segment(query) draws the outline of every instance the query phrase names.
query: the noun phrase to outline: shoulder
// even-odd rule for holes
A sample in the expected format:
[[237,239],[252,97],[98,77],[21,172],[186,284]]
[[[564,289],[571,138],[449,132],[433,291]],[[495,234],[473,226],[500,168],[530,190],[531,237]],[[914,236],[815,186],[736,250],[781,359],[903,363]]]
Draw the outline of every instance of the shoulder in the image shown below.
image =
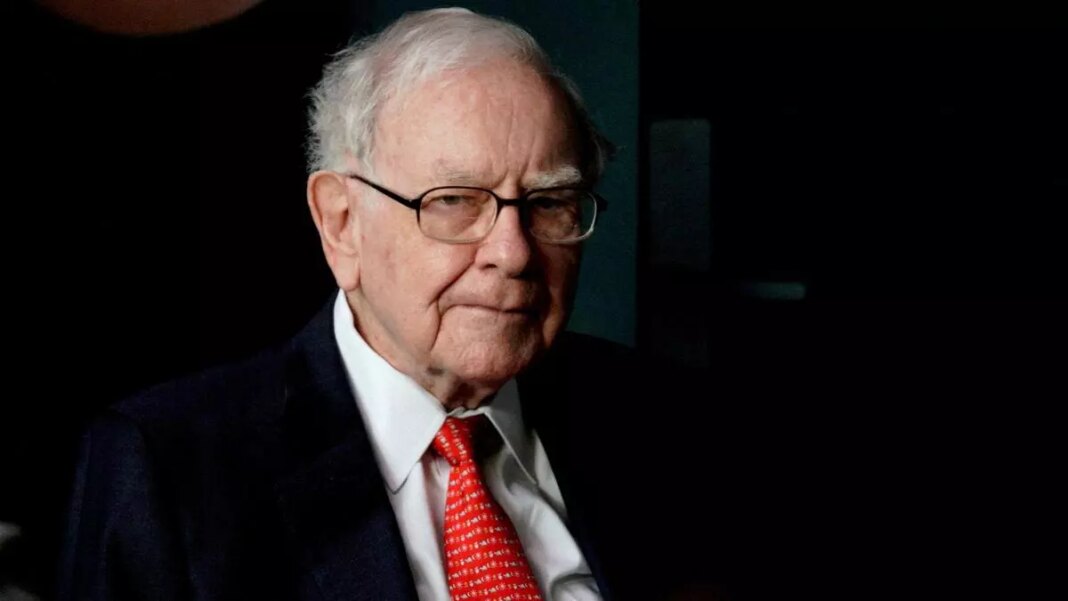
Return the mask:
[[[209,591],[216,586],[256,586],[257,581],[247,576],[251,565],[271,560],[259,553],[271,543],[259,534],[262,529],[277,528],[274,485],[285,466],[277,457],[283,456],[278,415],[282,412],[283,390],[278,353],[267,352],[245,361],[161,384],[118,403],[96,419],[84,435],[70,503],[61,578],[62,598],[129,598],[130,590],[161,601],[193,598],[191,579],[203,578]],[[209,559],[196,560],[197,548],[212,548]]]
[[284,398],[284,353],[277,349],[270,349],[242,361],[215,367],[151,387],[113,405],[107,413],[113,418],[124,418],[136,424],[144,431],[159,435],[224,426],[228,427],[266,421],[281,411]]
[[117,403],[110,408],[109,414],[132,421],[148,434],[161,437],[217,431],[231,438],[259,429],[269,428],[283,417],[291,388],[315,379],[310,363],[338,361],[332,334],[332,302],[330,302],[298,333],[287,342],[264,350],[242,360],[214,367],[151,387]]
[[210,508],[223,515],[234,501],[266,487],[275,477],[277,466],[261,459],[276,454],[278,415],[282,413],[284,380],[279,376],[279,354],[271,350],[242,362],[226,365],[158,385],[113,405],[89,425],[83,437],[76,495],[81,497],[74,510],[95,516],[108,515],[109,508],[125,507],[161,523],[159,529],[166,530],[162,522],[183,513],[198,513]]

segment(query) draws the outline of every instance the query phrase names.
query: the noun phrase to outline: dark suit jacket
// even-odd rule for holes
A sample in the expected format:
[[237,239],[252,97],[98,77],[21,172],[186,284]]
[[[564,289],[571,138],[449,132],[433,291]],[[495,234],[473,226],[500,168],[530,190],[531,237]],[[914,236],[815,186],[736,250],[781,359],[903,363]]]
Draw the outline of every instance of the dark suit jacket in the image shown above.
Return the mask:
[[[333,335],[331,302],[289,344],[243,362],[158,387],[115,406],[88,430],[76,479],[60,582],[61,599],[189,599],[369,601],[417,598],[403,544],[369,441],[349,388]],[[667,497],[648,489],[657,454],[642,446],[657,429],[652,408],[669,397],[650,398],[647,393],[663,390],[663,381],[648,380],[649,368],[624,348],[587,337],[567,335],[519,381],[526,422],[540,434],[561,488],[570,525],[606,599],[651,599],[668,590],[679,569],[679,549],[666,541],[682,531],[666,525],[674,512],[657,503]]]

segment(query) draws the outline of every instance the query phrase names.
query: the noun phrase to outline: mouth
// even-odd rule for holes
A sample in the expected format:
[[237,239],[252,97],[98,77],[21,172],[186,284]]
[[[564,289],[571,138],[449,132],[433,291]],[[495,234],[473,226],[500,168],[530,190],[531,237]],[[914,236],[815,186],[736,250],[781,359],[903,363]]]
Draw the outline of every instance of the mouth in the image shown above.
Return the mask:
[[498,307],[489,305],[464,303],[450,306],[449,310],[456,308],[465,309],[492,314],[517,317],[533,317],[537,315],[537,309],[528,306],[512,307]]

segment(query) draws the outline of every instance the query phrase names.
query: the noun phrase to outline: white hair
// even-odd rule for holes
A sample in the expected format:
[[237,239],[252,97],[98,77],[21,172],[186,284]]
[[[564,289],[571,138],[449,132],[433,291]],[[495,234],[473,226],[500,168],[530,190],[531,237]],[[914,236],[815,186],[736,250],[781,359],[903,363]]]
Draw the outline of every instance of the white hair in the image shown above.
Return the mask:
[[576,86],[568,78],[553,67],[548,57],[528,32],[505,20],[477,14],[462,8],[443,8],[406,14],[380,33],[354,42],[337,54],[325,68],[322,79],[311,92],[312,103],[309,116],[308,158],[310,170],[344,170],[347,157],[353,157],[371,172],[376,118],[387,100],[434,76],[449,70],[472,68],[494,59],[510,59],[531,67],[554,82],[565,95],[578,132],[584,179],[592,184],[599,180],[614,148],[594,126]]

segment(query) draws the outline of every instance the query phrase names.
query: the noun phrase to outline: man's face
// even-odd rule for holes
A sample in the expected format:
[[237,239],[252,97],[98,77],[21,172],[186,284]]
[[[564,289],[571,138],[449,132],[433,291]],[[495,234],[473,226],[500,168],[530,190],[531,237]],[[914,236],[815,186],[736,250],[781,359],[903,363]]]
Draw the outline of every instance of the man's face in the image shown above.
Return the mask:
[[[372,347],[397,368],[422,382],[443,377],[460,383],[494,388],[522,370],[552,342],[565,322],[575,284],[580,255],[579,245],[555,245],[533,241],[522,228],[516,207],[504,207],[488,237],[477,243],[451,244],[430,239],[420,232],[414,212],[353,180],[348,184],[357,220],[359,278],[355,289],[348,292],[361,332]],[[377,182],[411,199],[433,187],[453,185],[481,186],[511,199],[530,189],[576,182],[578,160],[569,118],[560,93],[529,68],[504,61],[435,78],[387,103],[379,116],[374,161]]]

